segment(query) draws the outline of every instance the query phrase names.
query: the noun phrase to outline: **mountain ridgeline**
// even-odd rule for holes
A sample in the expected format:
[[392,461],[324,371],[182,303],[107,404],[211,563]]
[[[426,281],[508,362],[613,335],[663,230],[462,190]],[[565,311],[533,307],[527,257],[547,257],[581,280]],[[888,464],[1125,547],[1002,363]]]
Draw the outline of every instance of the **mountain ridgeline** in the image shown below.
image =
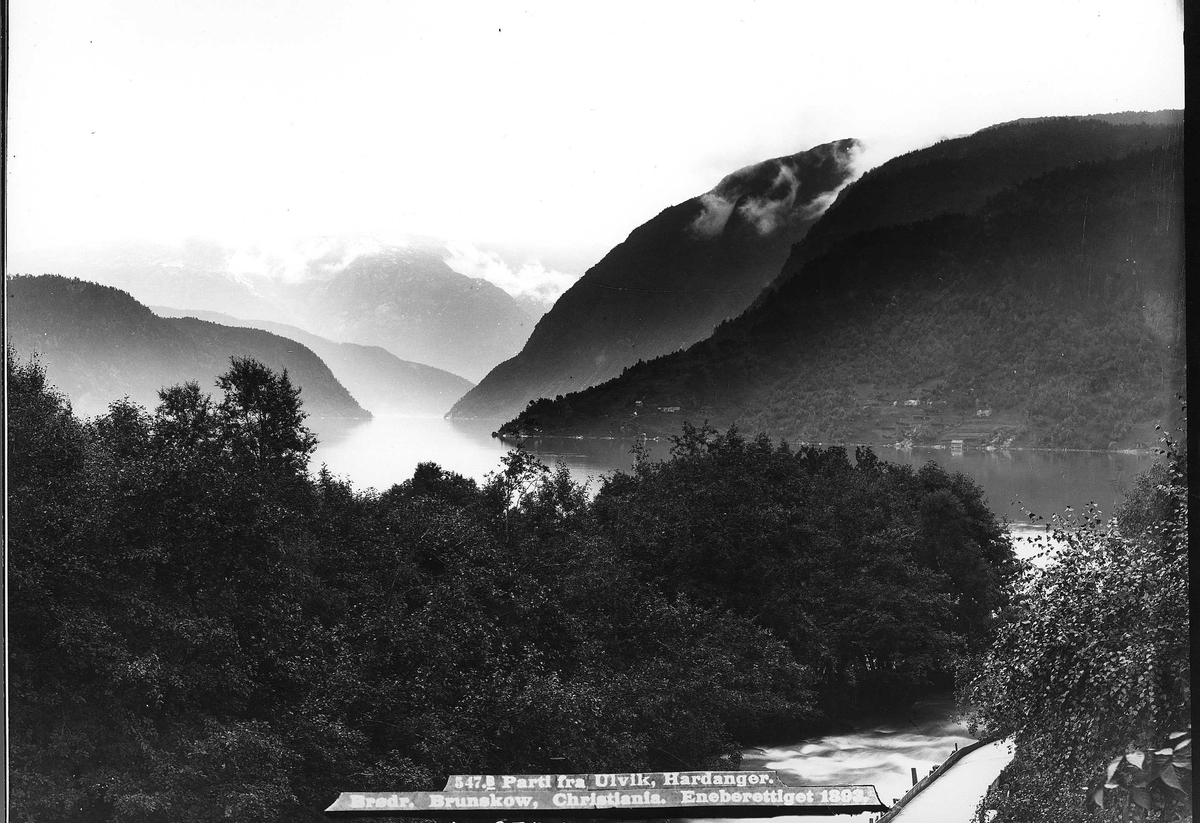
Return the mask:
[[830,207],[829,218],[818,221],[803,244],[796,246],[774,287],[784,284],[810,260],[824,253],[834,244],[873,228],[911,224],[946,214],[969,214],[978,212],[994,194],[1057,168],[1124,156],[1133,151],[1162,146],[1181,137],[1181,118],[1147,117],[1148,122],[1132,122],[1132,117],[1113,116],[1107,120],[1092,118],[1055,118],[1022,121],[990,127],[967,137],[945,140],[923,150],[908,153],[864,174],[855,187]]
[[256,249],[234,249],[194,239],[177,246],[138,244],[107,244],[9,256],[9,272],[51,272],[120,288],[146,304],[172,307],[190,312],[211,311],[290,324],[329,339],[382,347],[400,359],[432,366],[476,381],[498,363],[519,351],[534,323],[513,297],[488,281],[459,274],[446,264],[444,251],[429,243],[397,246],[328,239],[282,253],[269,253]]
[[7,339],[18,356],[36,356],[79,414],[94,415],[105,413],[111,403],[126,395],[135,403],[152,408],[157,405],[159,389],[189,380],[197,381],[203,390],[210,390],[217,376],[229,368],[230,356],[251,357],[279,373],[286,369],[293,384],[301,388],[305,411],[314,416],[361,418],[371,417],[312,350],[290,339],[257,329],[231,327],[191,317],[163,319],[119,289],[53,275],[8,277],[6,283],[8,316]]
[[849,186],[791,253],[778,279],[752,308],[688,350],[634,365],[609,383],[553,400],[541,398],[501,429],[502,434],[664,434],[676,432],[682,419],[709,421],[805,442],[946,443],[1101,448],[1152,442],[1145,430],[1178,409],[1174,396],[1184,385],[1182,294],[1182,134],[1176,118],[1162,124],[1122,124],[1082,118],[1056,118],[998,126],[894,159]]
[[518,351],[528,336],[533,320],[510,295],[488,281],[456,274],[439,256],[414,248],[392,248],[356,258],[335,274],[300,283],[283,292],[283,304],[290,307],[289,320],[328,338],[382,347],[403,359],[428,365],[477,381],[498,361]]
[[741,313],[778,273],[794,242],[801,238],[840,189],[852,178],[857,141],[842,140],[789,156],[767,160],[729,175],[709,192],[668,208],[641,226],[574,284],[539,322],[519,355],[497,366],[449,412],[451,417],[508,417],[520,411],[530,400],[585,388],[617,376],[629,365],[681,349],[710,335],[717,324]]
[[156,314],[167,317],[191,316],[228,326],[257,328],[301,343],[319,356],[360,403],[375,415],[408,416],[440,416],[474,384],[446,371],[397,358],[383,347],[335,342],[287,324],[261,320],[248,320],[217,312],[193,312],[163,307],[152,307]]

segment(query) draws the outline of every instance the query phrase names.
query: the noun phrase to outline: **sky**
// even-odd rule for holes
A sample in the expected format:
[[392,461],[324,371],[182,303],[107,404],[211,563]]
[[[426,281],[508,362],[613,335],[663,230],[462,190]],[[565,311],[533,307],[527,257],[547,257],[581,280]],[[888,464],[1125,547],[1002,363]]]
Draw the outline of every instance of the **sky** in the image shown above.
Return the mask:
[[861,0],[857,2],[734,0],[564,2],[317,0],[10,0],[7,240],[16,251],[109,240],[177,241],[189,236],[265,248],[315,236],[355,234],[390,242],[415,234],[445,239],[453,267],[511,290],[558,293],[642,223],[669,206],[705,192],[738,167],[846,137],[865,141],[864,166],[951,136],[1015,118],[1184,107],[1181,0]]

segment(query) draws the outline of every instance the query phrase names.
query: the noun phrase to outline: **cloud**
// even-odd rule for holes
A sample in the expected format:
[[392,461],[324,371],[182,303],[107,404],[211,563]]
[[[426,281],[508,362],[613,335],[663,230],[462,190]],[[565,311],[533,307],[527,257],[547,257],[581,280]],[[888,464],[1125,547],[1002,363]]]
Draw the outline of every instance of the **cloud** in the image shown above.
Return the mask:
[[722,232],[735,205],[714,192],[709,192],[699,197],[703,211],[695,220],[691,227],[693,233],[706,237],[713,237]]
[[528,259],[517,267],[494,252],[484,250],[469,242],[394,236],[384,239],[370,235],[349,235],[300,238],[282,238],[224,250],[224,268],[231,277],[248,282],[258,278],[268,278],[288,282],[297,282],[310,278],[326,278],[343,270],[361,256],[384,253],[391,249],[414,248],[440,255],[449,267],[465,276],[487,280],[515,298],[536,315],[546,311],[579,277],[543,265],[538,259]]
[[740,215],[756,229],[760,235],[767,235],[788,220],[797,196],[800,185],[794,170],[780,161],[777,174],[766,195],[759,197],[747,196],[738,208]]
[[[742,219],[754,227],[760,235],[769,234],[788,218],[796,199],[800,184],[794,170],[779,159],[764,162],[739,171],[723,180],[716,188],[700,197],[702,212],[691,224],[692,233],[710,238],[722,232],[735,208]],[[771,171],[770,166],[775,166],[773,178],[765,186],[760,176]],[[746,190],[751,188],[763,190],[761,194],[752,194]]]
[[487,280],[516,298],[531,299],[549,308],[579,277],[546,267],[536,260],[525,261],[517,269],[493,252],[482,250],[470,243],[461,241],[447,242],[445,262],[453,269],[463,275]]
[[821,193],[802,206],[799,212],[803,220],[810,220],[823,214],[837,198],[841,190],[852,181],[848,180],[846,184],[836,189]]
[[[763,236],[798,218],[807,220],[820,215],[833,201],[841,190],[865,171],[868,165],[864,160],[864,147],[856,140],[843,140],[815,148],[803,154],[772,159],[748,166],[727,176],[713,189],[700,197],[701,212],[690,227],[695,235],[711,237],[721,233],[735,210],[740,218]],[[828,172],[830,159],[839,173],[832,179]]]
[[259,243],[234,250],[227,259],[226,270],[235,277],[258,276],[293,282],[316,276],[321,277],[341,271],[361,256],[378,253],[389,247],[404,246],[405,242],[394,240],[386,244],[372,236],[357,235],[342,237],[317,237],[298,239],[281,239]]

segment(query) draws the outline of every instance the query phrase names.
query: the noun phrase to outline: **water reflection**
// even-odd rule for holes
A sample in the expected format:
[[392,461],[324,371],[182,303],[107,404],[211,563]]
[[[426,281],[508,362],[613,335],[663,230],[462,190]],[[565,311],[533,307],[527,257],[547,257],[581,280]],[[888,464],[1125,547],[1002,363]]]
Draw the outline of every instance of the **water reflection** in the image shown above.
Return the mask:
[[[308,423],[320,440],[311,465],[314,470],[324,463],[333,474],[351,480],[357,489],[372,487],[382,490],[410,478],[419,462],[435,462],[443,468],[480,481],[501,467],[501,459],[514,445],[490,436],[502,420],[448,420],[436,417],[380,417],[369,420],[310,418]],[[577,440],[569,438],[544,438],[522,444],[549,465],[565,462],[576,482],[589,483],[594,492],[601,475],[632,468],[631,443],[619,440]]]
[[1077,511],[1092,502],[1109,515],[1132,485],[1135,478],[1153,464],[1155,455],[1143,453],[1028,450],[968,450],[959,456],[942,449],[903,449],[875,448],[880,459],[917,466],[932,460],[953,471],[960,471],[970,476],[985,490],[994,511],[1014,522],[1037,522],[1029,517],[1029,511],[1046,519],[1071,507]]
[[[1138,474],[1152,466],[1154,455],[1104,452],[1000,451],[965,450],[961,455],[946,449],[897,449],[878,446],[874,450],[881,459],[919,467],[930,460],[971,477],[983,488],[994,513],[1016,524],[1030,524],[1029,510],[1044,518],[1095,502],[1106,515],[1111,513]],[[418,462],[434,461],[446,469],[480,480],[500,467],[500,459],[512,446],[490,436],[501,421],[406,417],[379,417],[366,421],[313,418],[308,421],[321,440],[313,462],[314,470],[324,462],[333,473],[350,479],[358,489],[373,487],[382,490],[410,478]],[[522,444],[549,465],[564,461],[576,481],[589,482],[595,491],[600,477],[617,469],[628,470],[633,466],[632,443],[622,439],[531,438]],[[668,457],[671,443],[663,439],[645,443],[651,460]]]
[[436,417],[381,417],[368,420],[314,418],[307,421],[318,437],[319,443],[311,465],[315,469],[324,463],[333,474],[350,480],[360,490],[372,487],[382,491],[411,477],[418,463],[434,462],[446,469],[481,481],[487,473],[500,469],[500,459],[508,450],[501,442],[490,437],[492,423],[475,421],[449,421]]
[[1054,533],[1041,525],[1035,526],[1024,524],[1013,524],[1008,527],[1015,555],[1021,559],[1031,561],[1035,566],[1044,567],[1053,555],[1054,551],[1063,546],[1062,542],[1056,539]]

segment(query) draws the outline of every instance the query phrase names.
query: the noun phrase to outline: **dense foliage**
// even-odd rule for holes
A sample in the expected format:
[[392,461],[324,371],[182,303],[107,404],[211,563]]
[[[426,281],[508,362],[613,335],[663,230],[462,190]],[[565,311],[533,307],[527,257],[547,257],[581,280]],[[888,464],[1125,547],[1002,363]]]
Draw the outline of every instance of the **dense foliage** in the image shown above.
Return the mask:
[[787,644],[794,656],[811,667],[825,707],[861,700],[874,706],[907,699],[932,678],[944,673],[952,655],[987,637],[992,614],[1002,606],[1006,581],[1015,570],[1007,535],[989,511],[974,481],[931,462],[920,469],[879,461],[871,451],[860,448],[853,463],[844,449],[774,445],[763,435],[748,441],[733,430],[724,435],[685,425],[668,462],[640,461],[633,475],[616,474],[597,495],[595,508],[599,526],[659,589],[754,618]]
[[1045,568],[1030,571],[1005,616],[994,645],[981,657],[963,695],[976,707],[974,721],[981,732],[1014,735],[1016,757],[987,801],[1003,821],[1075,821],[1105,819],[1177,820],[1190,813],[1191,770],[1190,733],[1190,662],[1187,530],[1187,477],[1185,457],[1170,446],[1163,461],[1140,480],[1118,513],[1115,524],[1103,524],[1088,516],[1057,533],[1063,547],[1053,551]]
[[1011,550],[971,481],[930,467],[915,472],[835,450],[800,450],[688,429],[672,462],[612,477],[596,496],[517,451],[482,485],[428,463],[388,491],[362,493],[322,469],[314,478],[305,468],[314,444],[292,382],[250,360],[234,360],[215,400],[193,383],[166,389],[152,412],[122,400],[97,419],[78,420],[38,365],[9,360],[10,751],[12,816],[17,821],[314,820],[339,790],[438,789],[448,773],[601,771],[705,767],[736,762],[739,742],[785,723],[816,724],[845,708],[839,694],[860,701],[902,696],[946,676],[960,652],[984,642],[1011,569]]

